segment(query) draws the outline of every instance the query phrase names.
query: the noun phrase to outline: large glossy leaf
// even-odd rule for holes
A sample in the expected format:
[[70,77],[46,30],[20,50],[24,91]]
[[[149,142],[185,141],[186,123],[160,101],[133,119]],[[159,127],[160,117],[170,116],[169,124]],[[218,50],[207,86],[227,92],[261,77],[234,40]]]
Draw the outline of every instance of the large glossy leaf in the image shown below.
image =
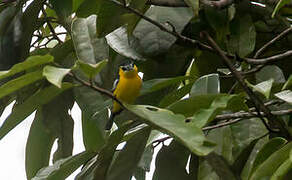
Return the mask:
[[166,95],[160,102],[159,107],[160,107],[164,108],[177,101],[181,99],[189,93],[192,87],[192,84],[187,84],[189,85],[186,85]]
[[108,59],[108,52],[109,54],[108,46],[105,39],[103,38],[97,38],[96,33],[96,15],[92,15],[87,18],[78,18],[73,21],[72,26],[72,37],[74,45],[77,55],[80,60],[85,62],[88,63],[95,64],[100,61],[106,59]]
[[42,79],[43,78],[42,71],[37,71],[29,73],[28,73],[13,80],[9,81],[0,87],[0,98],[2,98],[22,88],[26,86]]
[[97,157],[77,175],[76,180],[93,179],[106,179],[106,176],[108,171],[117,147],[120,142],[121,142],[122,138],[125,133],[130,127],[132,124],[131,122],[127,122],[121,126],[118,130],[113,132],[108,139],[107,143],[105,145],[100,151]]
[[292,104],[292,91],[290,90],[286,90],[275,94],[275,96],[290,104]]
[[167,109],[168,109],[178,114],[182,114],[187,117],[192,116],[197,110],[209,107],[214,99],[218,97],[225,96],[222,94],[214,95],[216,94],[212,94],[210,95],[199,95],[195,96],[185,99],[178,101],[168,106]]
[[153,180],[173,180],[182,179],[187,180],[191,179],[186,171],[186,167],[188,160],[189,154],[190,152],[183,146],[176,141],[172,141],[170,145],[168,146],[163,146],[158,153],[156,159],[155,167],[155,171],[153,175]]
[[195,113],[192,118],[191,122],[189,124],[193,125],[200,128],[204,127],[207,123],[211,122],[215,117],[217,115],[223,111],[224,110],[228,110],[226,109],[238,111],[243,110],[248,110],[248,108],[246,104],[245,106],[244,99],[238,96],[234,95],[225,95],[227,96],[218,97],[214,99],[212,103],[208,109],[200,109],[197,111]]
[[205,157],[204,157],[215,171],[216,173],[220,178],[221,179],[236,180],[237,178],[235,174],[233,172],[227,161],[221,156],[220,156],[215,153],[210,153],[210,154]]
[[16,7],[12,6],[5,8],[2,12],[1,10],[0,17],[0,23],[1,21],[0,28],[0,36],[3,36],[7,29],[8,29],[9,25],[13,19],[16,14],[17,10]]
[[126,18],[124,14],[128,11],[124,8],[108,0],[100,0],[100,8],[97,15],[98,16],[96,26],[97,31],[97,35],[98,37],[102,37],[106,35],[124,24]]
[[109,61],[105,60],[103,60],[97,63],[98,64],[93,64],[85,63],[81,61],[77,61],[77,68],[80,68],[88,78],[92,78],[100,72],[107,63]]
[[198,128],[189,126],[185,121],[185,117],[182,115],[174,114],[170,111],[165,109],[161,109],[156,107],[151,106],[133,105],[126,105],[127,109],[144,119],[146,123],[147,123],[160,129],[166,133],[170,135],[190,149],[194,153],[200,156],[206,155],[212,151],[214,147],[214,145],[206,140],[204,136],[202,131]]
[[[142,19],[138,24],[136,28],[133,33],[133,34],[139,41],[142,49],[145,54],[153,56],[155,54],[165,51],[170,48],[170,47],[177,39],[168,33],[162,31],[157,27],[150,23]],[[171,30],[170,26],[165,25],[166,21],[172,23],[175,27],[177,32],[180,33],[188,22],[189,22],[193,15],[190,9],[182,8],[173,8],[167,7],[151,6],[144,15],[160,23]]]
[[0,139],[1,139],[10,131],[16,126],[23,120],[39,107],[42,105],[47,103],[60,94],[66,90],[67,90],[73,87],[72,84],[66,83],[64,83],[61,89],[58,88],[54,86],[51,86],[40,91],[39,91],[30,97],[23,103],[17,106],[7,118],[0,128]]
[[46,126],[44,121],[43,110],[40,108],[37,112],[35,116],[35,118],[30,128],[29,134],[26,145],[25,158],[25,166],[27,179],[30,179],[34,177],[40,168],[50,165],[49,164],[50,154],[53,143],[55,139],[55,135],[49,131],[48,130]]
[[256,85],[253,85],[249,83],[247,84],[251,87],[252,87],[253,90],[258,92],[264,95],[267,100],[270,96],[270,94],[274,80],[272,79],[265,81],[260,83]]
[[71,15],[73,3],[72,0],[61,0],[63,1],[55,0],[50,0],[51,5],[52,3],[53,8],[59,16],[63,17],[67,17],[67,16]]
[[231,53],[235,53],[241,57],[244,57],[251,53],[254,50],[256,42],[256,33],[254,25],[252,19],[250,15],[245,14],[244,16],[238,16],[234,19],[230,25],[230,29],[231,33],[230,40],[228,44],[228,48]]
[[101,149],[105,142],[105,138],[104,127],[108,119],[108,111],[104,101],[101,95],[97,92],[92,90],[87,87],[77,87],[79,88],[75,88],[75,99],[82,111],[82,124],[83,142],[85,146],[86,150],[94,151],[98,151]]
[[260,139],[261,138],[256,138],[258,139],[253,140],[247,147],[242,150],[237,158],[236,158],[231,167],[234,173],[235,173],[239,176],[241,173],[244,167],[247,162],[247,160],[251,154],[256,144]]
[[45,76],[48,81],[59,88],[61,88],[63,78],[71,71],[71,69],[59,68],[52,66],[47,65],[47,66],[44,67],[43,72],[43,76]]
[[140,93],[143,95],[149,93],[162,89],[169,86],[173,84],[177,84],[187,79],[191,79],[191,77],[187,76],[177,76],[179,77],[170,78],[166,78],[154,79],[146,81],[143,82],[142,88]]
[[78,154],[64,159],[59,160],[52,165],[41,169],[36,175],[32,180],[50,180],[65,179],[79,167],[83,164],[87,162],[89,159],[93,157],[95,153],[91,152],[84,151],[84,152]]
[[282,71],[278,66],[272,65],[268,65],[263,68],[257,73],[256,74],[256,83],[260,83],[268,80],[273,79],[275,83],[284,83],[285,81],[285,77]]
[[276,151],[282,147],[287,143],[287,140],[284,139],[279,137],[276,137],[267,142],[259,151],[256,156],[254,161],[253,164],[252,168],[251,173],[255,171],[256,168],[260,165],[267,159]]
[[288,89],[292,90],[292,75],[290,75],[288,79],[282,88],[282,90]]
[[279,0],[277,3],[277,4],[271,16],[272,16],[273,19],[275,15],[283,6],[285,6],[287,4],[291,3],[290,2],[289,0]]
[[144,129],[139,132],[128,141],[127,142],[124,148],[118,154],[118,155],[114,161],[109,171],[108,170],[107,180],[126,179],[130,179],[132,176],[139,162],[144,151],[145,146],[150,133],[150,129],[149,127]]
[[0,71],[0,79],[2,79],[16,74],[32,68],[38,66],[45,64],[47,64],[53,62],[53,57],[49,55],[44,55],[46,56],[31,56],[27,58],[24,62],[20,63],[17,64],[13,66],[10,70],[6,71]]
[[264,178],[270,178],[273,174],[281,165],[283,163],[288,159],[289,159],[289,154],[292,148],[292,143],[290,142],[280,149],[272,154],[255,170],[250,179],[251,180],[256,180]]
[[292,161],[289,160],[291,159],[287,159],[286,161],[282,163],[280,167],[275,171],[271,178],[271,180],[284,180],[289,178],[292,176],[286,175],[290,172],[291,175],[292,165]]
[[129,38],[125,27],[120,27],[111,33],[106,36],[107,43],[108,43],[110,47],[120,54],[126,57],[137,60],[145,60],[145,58],[138,52],[136,48],[137,44],[134,44],[138,41],[133,38]]
[[211,74],[203,76],[196,80],[196,82],[194,83],[190,92],[190,96],[200,95],[205,94],[216,94],[220,93],[220,86],[219,75],[217,74]]

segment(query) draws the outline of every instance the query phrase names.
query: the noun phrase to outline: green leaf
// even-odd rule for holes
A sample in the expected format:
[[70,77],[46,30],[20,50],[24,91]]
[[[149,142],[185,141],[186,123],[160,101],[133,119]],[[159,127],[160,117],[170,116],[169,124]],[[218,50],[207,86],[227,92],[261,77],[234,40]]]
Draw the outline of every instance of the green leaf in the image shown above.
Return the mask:
[[101,150],[98,155],[90,165],[85,168],[77,175],[76,180],[81,180],[94,178],[92,179],[106,179],[106,176],[114,155],[116,151],[116,149],[118,145],[121,141],[123,136],[127,130],[131,127],[132,123],[130,122],[126,122],[117,130],[112,133],[108,139],[107,143],[104,146]]
[[258,167],[254,172],[251,177],[250,180],[258,180],[264,178],[270,178],[273,174],[281,165],[283,163],[289,158],[289,154],[292,148],[292,143],[290,142],[280,149],[275,152],[271,155],[260,165]]
[[224,96],[223,96],[215,98],[210,106],[210,108],[206,109],[199,109],[198,112],[197,110],[193,116],[191,121],[190,124],[200,128],[204,127],[204,126],[214,120],[215,116],[222,112],[224,110],[228,110],[226,109],[238,111],[241,110],[248,110],[247,104],[246,106],[242,97],[235,95],[226,95]]
[[[169,49],[173,44],[176,40],[176,38],[168,33],[161,31],[159,28],[143,19],[141,19],[134,31],[133,34],[138,40],[139,38],[140,47],[146,55],[150,55],[151,56],[156,55]],[[171,30],[170,26],[164,23],[168,22],[172,23],[175,27],[177,32],[181,33],[184,28],[193,16],[193,14],[190,9],[184,8],[173,8],[167,7],[151,6],[144,15],[159,23],[167,28]]]
[[156,159],[155,167],[155,171],[153,175],[153,180],[175,180],[180,179],[189,180],[191,179],[186,171],[186,167],[188,160],[189,154],[190,154],[189,150],[176,141],[172,141],[170,145],[168,146],[163,146],[158,153]]
[[216,36],[218,40],[222,40],[224,36],[228,33],[229,29],[229,24],[228,13],[226,9],[219,10],[213,7],[208,6],[204,8],[204,14],[206,18],[206,21],[212,29],[216,32]]
[[31,56],[27,58],[24,62],[20,63],[17,64],[13,66],[10,70],[6,71],[0,71],[0,79],[2,79],[16,74],[32,68],[35,67],[45,64],[47,64],[53,62],[53,57],[49,55],[46,55],[42,56]]
[[107,174],[107,180],[126,179],[130,179],[139,162],[144,151],[145,146],[150,133],[150,128],[145,128],[139,132],[128,141],[127,142],[124,148],[120,151],[118,155]]
[[10,6],[6,8],[2,11],[1,10],[0,17],[0,36],[3,36],[7,30],[9,26],[17,12],[17,8],[13,6]]
[[77,11],[77,10],[80,6],[85,0],[73,0],[72,4],[73,2],[72,6],[72,10],[73,12]]
[[221,156],[220,156],[215,153],[210,153],[210,154],[205,157],[204,157],[215,171],[216,173],[220,178],[221,179],[236,180],[237,178],[235,174],[233,172],[227,161]]
[[[153,156],[154,152],[154,148],[152,146],[148,146],[147,147],[148,142],[147,141],[146,147],[139,162],[138,167],[139,167],[145,171],[148,171],[149,172],[151,167],[151,163]],[[151,134],[150,134],[149,138],[150,138]],[[152,133],[154,131],[150,132]],[[149,141],[149,139],[147,140]]]
[[160,102],[159,107],[160,107],[164,108],[177,101],[181,99],[187,94],[189,93],[191,89],[193,84],[189,83],[191,84],[188,84],[166,95]]
[[55,0],[50,0],[51,5],[52,3],[53,8],[56,12],[59,15],[57,16],[65,17],[69,17],[67,16],[71,15],[72,11],[72,0],[61,0],[63,1]]
[[45,76],[48,81],[59,88],[61,88],[63,78],[72,70],[70,69],[58,68],[56,67],[47,65],[47,66],[44,67],[43,72],[43,76]]
[[53,134],[49,131],[48,130],[44,121],[43,110],[39,109],[36,114],[33,122],[31,126],[29,131],[29,135],[27,140],[25,154],[25,166],[27,179],[32,179],[41,168],[49,165],[50,155],[51,149],[53,145],[55,138],[56,138],[54,134]]
[[145,60],[145,58],[137,51],[135,42],[136,43],[137,43],[135,39],[133,38],[129,38],[125,27],[120,27],[105,37],[109,46],[117,52],[122,55],[129,58],[137,60]]
[[266,99],[269,99],[270,95],[270,94],[274,80],[272,79],[270,79],[270,80],[262,82],[256,85],[253,85],[249,83],[246,83],[251,87],[252,87],[253,90],[258,92],[264,95]]
[[0,87],[0,98],[2,98],[24,87],[37,81],[42,79],[43,78],[42,71],[36,71],[34,72],[28,73],[24,75],[10,81],[9,81]]
[[88,78],[91,78],[98,74],[106,65],[108,62],[108,60],[103,60],[97,63],[98,64],[93,64],[85,63],[79,60],[78,62],[77,60],[77,67],[81,69],[85,74]]
[[254,50],[256,41],[256,31],[251,16],[247,14],[243,16],[238,15],[235,19],[234,18],[230,25],[230,32],[231,30],[230,40],[228,43],[228,50],[232,53],[234,53],[240,56],[240,57],[244,57],[248,55]]
[[97,15],[98,16],[96,26],[97,32],[97,36],[99,37],[103,37],[119,27],[123,25],[126,21],[125,22],[126,17],[124,17],[124,14],[129,12],[126,9],[110,1],[106,0],[100,0],[100,7],[99,11]]
[[290,90],[286,90],[275,94],[276,97],[290,104],[292,104],[292,91]]
[[285,5],[290,3],[290,0],[279,0],[277,3],[277,4],[271,16],[273,18],[274,18],[276,13],[284,6],[285,6]]
[[290,170],[291,173],[292,167],[292,161],[289,160],[291,159],[287,159],[286,161],[282,163],[280,167],[275,171],[271,178],[271,180],[284,180],[288,178],[290,177],[286,177],[286,176]]
[[205,94],[216,94],[220,93],[220,86],[219,75],[217,74],[210,74],[201,77],[194,83],[190,92],[190,96],[200,95]]
[[199,95],[195,96],[185,99],[183,99],[174,103],[167,107],[167,108],[177,114],[181,114],[187,117],[189,117],[193,115],[197,110],[205,108],[209,108],[209,107],[214,99],[221,96],[224,96],[224,94],[211,94],[209,95]]
[[274,83],[285,83],[285,77],[282,71],[278,66],[272,65],[268,65],[264,67],[257,73],[256,74],[256,83],[260,83],[264,81],[266,81],[272,79],[274,80]]
[[206,140],[204,136],[202,131],[198,128],[189,126],[185,121],[186,118],[183,115],[175,114],[168,110],[155,107],[151,106],[133,105],[126,105],[126,108],[137,115],[144,119],[146,123],[150,124],[153,126],[157,127],[166,133],[172,136],[183,144],[191,150],[194,153],[200,156],[206,155],[212,151],[214,147],[214,145]]
[[32,180],[50,180],[65,179],[79,167],[93,157],[95,153],[91,152],[84,151],[84,152],[78,154],[64,159],[59,160],[52,165],[41,169]]
[[197,17],[199,13],[199,0],[184,0],[185,3],[190,7],[191,7],[194,14],[194,16],[196,16]]
[[261,148],[257,154],[253,163],[252,169],[251,172],[252,174],[258,167],[259,166],[275,152],[285,145],[287,142],[288,141],[283,138],[279,137],[277,137],[270,140]]
[[105,143],[105,137],[104,128],[106,123],[108,119],[108,113],[107,106],[104,101],[103,97],[97,92],[87,87],[79,87],[74,89],[75,97],[77,103],[81,109],[82,111],[82,124],[83,142],[85,146],[86,150],[94,151],[98,151],[102,148]]
[[100,61],[106,59],[108,59],[109,53],[108,45],[107,44],[105,38],[97,38],[96,33],[96,15],[92,15],[87,18],[78,18],[73,21],[72,26],[72,37],[74,45],[78,59],[87,63],[94,64],[95,64]]
[[288,89],[292,90],[292,75],[290,75],[288,79],[282,88],[282,90],[284,90]]
[[182,82],[182,81],[187,79],[191,79],[191,77],[189,76],[177,76],[179,77],[169,78],[164,78],[154,79],[146,81],[143,82],[142,88],[140,94],[142,95],[156,91],[167,87],[173,84],[176,84]]
[[239,155],[233,163],[231,167],[234,170],[232,171],[238,175],[240,175],[244,167],[256,144],[260,139],[262,137],[258,138],[252,141],[247,147],[243,149]]
[[23,103],[19,105],[14,109],[10,115],[5,121],[0,128],[0,140],[9,132],[16,126],[20,123],[36,109],[42,105],[47,103],[60,94],[66,90],[67,90],[73,87],[73,85],[68,83],[63,83],[62,87],[61,89],[54,86],[51,86],[39,91],[30,97]]

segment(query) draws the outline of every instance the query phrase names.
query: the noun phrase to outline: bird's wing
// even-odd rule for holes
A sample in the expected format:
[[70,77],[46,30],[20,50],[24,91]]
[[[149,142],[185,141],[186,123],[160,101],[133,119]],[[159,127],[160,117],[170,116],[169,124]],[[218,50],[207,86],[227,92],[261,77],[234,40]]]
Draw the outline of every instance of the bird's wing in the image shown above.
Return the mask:
[[119,75],[118,78],[114,81],[112,89],[112,91],[113,93],[116,88],[118,84],[119,80]]

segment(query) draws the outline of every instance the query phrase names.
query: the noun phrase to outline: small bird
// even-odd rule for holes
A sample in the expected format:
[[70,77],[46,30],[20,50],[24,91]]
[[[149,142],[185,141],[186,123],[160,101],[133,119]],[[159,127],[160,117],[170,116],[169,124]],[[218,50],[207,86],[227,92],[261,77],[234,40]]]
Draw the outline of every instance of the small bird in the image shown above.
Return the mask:
[[[142,84],[142,80],[138,74],[138,69],[136,65],[132,62],[128,62],[124,64],[122,64],[119,68],[119,73],[118,77],[115,81],[113,87],[113,93],[116,98],[122,102],[124,102],[130,104],[134,103],[135,100],[139,95]],[[106,130],[110,130],[112,126],[114,119],[115,116],[122,112],[122,108],[118,102],[114,101],[113,106],[109,120],[106,125],[105,128]]]

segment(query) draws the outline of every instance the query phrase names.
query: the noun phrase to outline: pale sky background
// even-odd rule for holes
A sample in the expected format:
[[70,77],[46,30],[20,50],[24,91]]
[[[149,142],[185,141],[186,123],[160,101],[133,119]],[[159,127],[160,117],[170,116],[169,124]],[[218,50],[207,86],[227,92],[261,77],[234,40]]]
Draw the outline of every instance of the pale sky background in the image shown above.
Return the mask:
[[[30,127],[32,123],[35,113],[33,113],[20,124],[5,136],[0,142],[0,171],[1,169],[0,178],[2,180],[26,180],[25,167],[25,147]],[[81,111],[77,104],[75,103],[71,112],[72,116],[74,120],[74,142],[73,155],[77,154],[85,150],[82,139],[81,118]],[[0,127],[7,116],[10,114],[13,103],[11,103],[5,110],[3,114],[0,118]],[[150,172],[146,174],[146,179],[151,180],[154,171],[155,165],[155,160],[153,159],[151,164],[151,168]],[[66,179],[67,180],[73,180],[77,173],[80,172],[80,168]],[[155,150],[154,157],[156,157],[156,155],[161,146],[158,146]],[[56,149],[56,142],[52,149],[52,154]],[[165,143],[169,145],[169,141]],[[52,160],[50,160],[50,164],[52,164]]]

